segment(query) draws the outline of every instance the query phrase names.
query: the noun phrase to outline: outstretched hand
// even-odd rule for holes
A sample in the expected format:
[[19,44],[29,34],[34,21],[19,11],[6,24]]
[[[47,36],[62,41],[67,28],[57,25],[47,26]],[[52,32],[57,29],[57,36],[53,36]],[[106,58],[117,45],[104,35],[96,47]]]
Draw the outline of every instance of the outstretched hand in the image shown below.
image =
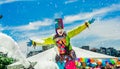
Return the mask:
[[27,46],[31,47],[32,45],[32,40],[30,38],[28,43],[27,41]]
[[90,24],[94,23],[95,19],[93,18],[87,22],[91,23]]

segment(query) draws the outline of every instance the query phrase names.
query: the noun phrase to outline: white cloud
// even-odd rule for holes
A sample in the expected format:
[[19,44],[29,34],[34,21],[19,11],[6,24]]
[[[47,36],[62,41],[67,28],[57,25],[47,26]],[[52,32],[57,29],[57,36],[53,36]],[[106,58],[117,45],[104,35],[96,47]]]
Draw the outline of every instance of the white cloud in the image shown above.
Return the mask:
[[14,30],[21,31],[26,31],[33,30],[37,30],[42,26],[48,26],[52,24],[54,22],[50,19],[44,19],[43,21],[39,21],[31,22],[27,25],[20,26],[14,27],[6,27],[6,29]]
[[106,20],[101,20],[97,21],[93,24],[89,27],[91,28],[85,30],[77,36],[72,39],[72,42],[74,46],[91,45],[89,46],[93,47],[101,47],[99,46],[108,47],[113,47],[117,49],[119,46],[120,48],[120,42],[119,44],[120,38],[120,25],[119,21],[120,17],[116,17],[114,18],[110,18]]
[[[89,45],[92,47],[96,47],[105,46],[107,47],[114,46],[114,48],[118,48],[116,47],[120,45],[116,45],[118,44],[117,41],[120,40],[120,35],[119,37],[120,33],[120,30],[119,32],[120,28],[120,23],[118,23],[120,18],[120,17],[115,17],[117,18],[112,18],[105,20],[99,20],[95,22],[95,23],[90,26],[90,28],[85,30],[77,36],[73,38],[71,42],[73,43],[70,43],[74,46]],[[19,37],[21,37],[25,36],[24,34],[25,34],[30,38],[36,40],[36,39],[40,39],[48,37],[52,35],[53,33],[54,35],[54,29],[50,29],[49,31],[45,30],[47,31],[37,32],[32,32],[34,33],[28,32],[30,33],[26,32],[23,34],[24,35],[19,35]],[[66,29],[70,29],[79,25],[76,24],[74,25],[73,25],[69,27],[65,27]],[[98,38],[96,38],[92,37],[94,36]],[[114,40],[114,44],[110,42],[113,42]]]
[[8,3],[10,3],[18,1],[35,1],[33,0],[0,0],[0,5]]
[[105,16],[107,14],[109,14],[109,12],[118,11],[120,11],[120,4],[115,4],[117,5],[113,4],[112,6],[107,7],[95,10],[92,12],[85,13],[81,13],[74,15],[69,15],[64,17],[64,22],[67,23],[73,23],[74,21],[81,20],[85,20],[93,17],[100,16],[98,17]]
[[[105,16],[105,14],[109,14],[109,12],[115,11],[119,11],[120,9],[120,4],[116,4],[118,5],[114,5],[100,9],[96,10],[92,12],[86,13],[81,13],[74,15],[65,16],[64,19],[64,23],[73,23],[74,21],[81,20],[86,20],[92,17],[99,16],[100,18],[101,15]],[[52,24],[53,23],[53,19],[51,19],[45,18],[43,21],[39,21],[31,22],[27,25],[20,26],[16,27],[7,27],[4,29],[11,30],[24,31],[34,30],[38,30],[41,26],[48,26]],[[58,13],[55,13],[55,17],[59,17],[63,14],[62,13],[56,14]]]
[[0,31],[4,30],[4,29],[0,23]]
[[98,39],[94,41],[89,43],[88,45],[90,45],[92,47],[98,47],[96,48],[100,47],[104,47],[109,48],[107,47],[112,47],[118,50],[120,50],[120,41],[119,43],[120,39],[119,40],[113,39],[109,40],[111,39],[105,39],[107,38],[104,39],[103,37],[102,39]]
[[15,37],[18,42],[22,40],[26,40],[33,39],[35,40],[45,38],[50,36],[54,34],[55,32],[55,30],[53,29],[48,29],[50,30],[46,30],[40,31],[42,30],[32,31],[19,31],[21,32],[16,31],[12,31],[11,34],[14,38]]
[[65,4],[73,3],[74,2],[75,2],[79,0],[67,0],[66,2],[65,0]]
[[[79,44],[83,44],[82,43],[79,39],[84,38],[90,37],[92,35],[94,36],[95,35],[101,38],[101,39],[96,40],[96,38],[95,41],[96,41],[95,44],[94,45],[91,43],[94,43],[93,41],[89,41],[90,42],[85,44],[87,44],[95,46],[97,45],[97,42],[104,42],[106,40],[113,40],[113,39],[115,40],[120,39],[120,31],[119,33],[120,28],[118,27],[120,27],[120,23],[118,23],[120,18],[120,17],[115,18],[113,20],[113,18],[106,20],[102,20],[98,21],[100,20],[96,21],[92,26],[91,24],[90,30],[88,29],[84,31],[79,35],[74,38],[72,43],[75,44],[74,40],[75,42],[76,40]],[[47,37],[53,34],[55,30],[54,29],[50,29],[45,31],[41,31],[38,30],[38,29],[42,26],[48,26],[52,25],[53,21],[53,19],[51,19],[45,18],[44,20],[40,21],[31,22],[27,25],[20,26],[16,27],[7,27],[3,29],[7,29],[12,30],[23,32],[21,33],[20,34],[20,35],[16,33],[13,33],[12,35],[17,37],[19,38],[23,38],[25,37],[35,39],[39,39]],[[64,23],[74,23],[74,21],[80,20],[84,20],[88,19],[92,17],[99,16],[100,19],[107,14],[109,14],[109,12],[118,11],[120,10],[120,6],[119,4],[117,5],[113,5],[109,7],[107,7],[93,11],[94,12],[84,13],[80,13],[76,15],[72,15],[66,16],[64,18]],[[22,45],[20,46],[25,46],[25,43],[22,43],[21,41],[17,41]],[[55,17],[58,17],[62,15],[62,12],[61,15],[57,14],[55,14]],[[74,24],[70,27],[69,27],[70,29],[74,27],[73,26],[75,27],[76,24]],[[39,31],[37,31],[33,32],[28,32],[31,30],[37,30]],[[4,27],[0,27],[1,30]],[[25,38],[25,40],[23,39],[25,42],[26,40]],[[68,27],[65,28],[68,29]],[[87,41],[89,40],[85,40]]]
[[120,17],[115,17],[117,18],[113,18],[105,20],[98,21],[98,23],[94,23],[91,27],[91,30],[92,34],[95,34],[101,37],[107,38],[111,39],[109,38],[114,39],[120,39],[120,35],[119,37],[120,33],[120,23],[118,23],[120,18]]
[[[55,30],[54,29],[50,29],[50,30],[39,31],[31,33],[32,32],[26,33],[26,32],[23,34],[27,34],[25,35],[31,39],[35,39],[33,40],[45,38],[51,36],[56,32],[54,32]],[[21,36],[22,38],[22,35]]]
[[1,2],[0,0],[0,4],[11,3],[11,2],[20,1],[18,0],[2,0]]

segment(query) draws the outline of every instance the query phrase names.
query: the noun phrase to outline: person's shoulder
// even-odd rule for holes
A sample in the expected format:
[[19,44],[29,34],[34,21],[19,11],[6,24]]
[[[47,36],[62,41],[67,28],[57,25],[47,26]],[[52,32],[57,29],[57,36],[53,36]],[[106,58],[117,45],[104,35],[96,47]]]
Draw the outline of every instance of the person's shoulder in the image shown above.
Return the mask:
[[63,34],[65,36],[67,36],[67,34],[65,30]]
[[57,38],[59,36],[57,34],[53,34],[53,39]]

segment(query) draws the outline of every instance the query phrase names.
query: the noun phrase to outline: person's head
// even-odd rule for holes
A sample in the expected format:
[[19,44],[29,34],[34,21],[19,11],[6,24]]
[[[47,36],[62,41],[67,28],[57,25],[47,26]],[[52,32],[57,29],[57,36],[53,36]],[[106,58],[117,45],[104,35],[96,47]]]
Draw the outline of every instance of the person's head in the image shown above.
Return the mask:
[[63,35],[64,31],[64,27],[63,23],[62,18],[58,18],[56,19],[55,20],[55,28],[56,34],[57,34],[61,36]]
[[56,31],[58,35],[62,36],[64,32],[64,30],[60,28],[61,29],[57,29]]

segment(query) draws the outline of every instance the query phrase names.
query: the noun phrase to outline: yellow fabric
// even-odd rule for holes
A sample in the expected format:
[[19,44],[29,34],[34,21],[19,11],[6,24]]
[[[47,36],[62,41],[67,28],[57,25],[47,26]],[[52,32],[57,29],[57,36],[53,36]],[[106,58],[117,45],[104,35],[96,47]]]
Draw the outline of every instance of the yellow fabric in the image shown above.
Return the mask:
[[[85,23],[77,27],[72,30],[71,30],[66,34],[71,38],[77,35],[87,28],[86,24]],[[89,26],[90,25],[87,21],[87,25]]]
[[45,42],[42,43],[38,42],[34,41],[32,43],[34,46],[34,42],[36,43],[36,45],[40,46],[44,46],[48,45],[48,46],[52,44],[56,44],[55,43],[52,36],[51,36],[47,38],[44,38],[43,41]]
[[[81,25],[68,32],[67,34],[69,37],[70,38],[71,38],[77,35],[87,28],[86,24],[85,23]],[[35,45],[42,46],[46,46],[47,45],[48,46],[52,44],[56,44],[54,40],[53,41],[53,36],[51,36],[42,40],[45,42],[42,43],[34,41],[32,41],[33,46],[35,42],[37,44]],[[90,25],[87,21],[87,25],[89,26]]]

